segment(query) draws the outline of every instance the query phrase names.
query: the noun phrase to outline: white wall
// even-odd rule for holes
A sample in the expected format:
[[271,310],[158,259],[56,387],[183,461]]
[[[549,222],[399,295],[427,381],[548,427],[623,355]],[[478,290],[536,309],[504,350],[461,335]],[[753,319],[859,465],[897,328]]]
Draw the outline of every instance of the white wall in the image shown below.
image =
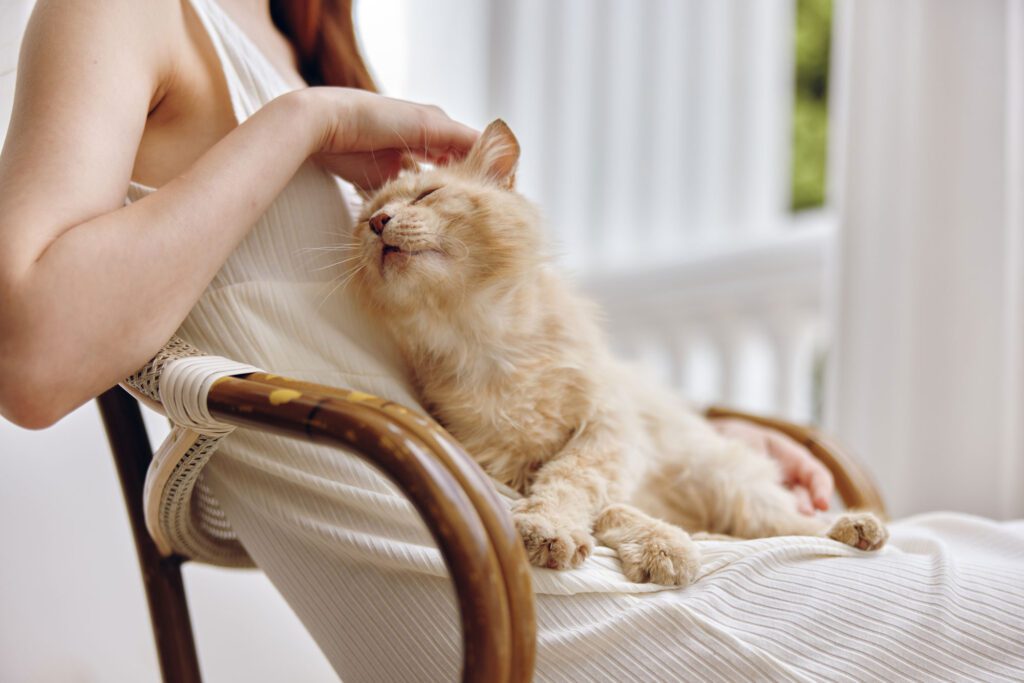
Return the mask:
[[[142,584],[116,474],[94,404],[88,404],[43,433],[21,430],[0,418],[0,632],[0,681],[24,683],[141,683],[160,680]],[[185,575],[203,674],[210,683],[338,680],[293,613],[261,573],[250,571],[227,571],[195,566],[186,568]],[[21,29],[31,3],[26,0],[0,0],[0,133],[6,129],[14,83],[13,73]],[[159,431],[166,429],[158,420],[151,424]]]

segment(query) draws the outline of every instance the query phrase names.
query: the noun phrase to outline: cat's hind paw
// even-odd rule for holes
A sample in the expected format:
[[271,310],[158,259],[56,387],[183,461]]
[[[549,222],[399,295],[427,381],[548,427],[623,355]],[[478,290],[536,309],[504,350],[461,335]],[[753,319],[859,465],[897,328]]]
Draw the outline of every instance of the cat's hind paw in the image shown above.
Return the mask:
[[513,520],[525,546],[530,562],[536,566],[552,569],[563,569],[579,567],[593,551],[594,537],[586,530],[573,528],[569,525],[536,513],[518,513],[513,515]]
[[661,585],[687,586],[695,579],[700,566],[700,553],[696,546],[684,532],[666,525],[666,529],[659,529],[657,533],[645,534],[641,541],[621,543],[617,549],[622,566],[622,571],[630,581],[641,583],[649,582]]
[[882,548],[888,539],[889,535],[888,531],[882,522],[874,514],[867,512],[854,512],[844,514],[837,518],[827,532],[828,537],[855,548],[867,551],[873,551]]

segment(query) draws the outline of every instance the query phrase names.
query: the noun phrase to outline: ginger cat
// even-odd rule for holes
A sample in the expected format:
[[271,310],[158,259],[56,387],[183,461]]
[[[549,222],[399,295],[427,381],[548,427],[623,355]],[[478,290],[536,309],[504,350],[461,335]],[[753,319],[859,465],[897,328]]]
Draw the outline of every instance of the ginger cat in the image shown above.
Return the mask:
[[524,494],[513,506],[513,517],[534,565],[557,569],[579,566],[591,552],[596,539],[618,551],[625,575],[632,581],[686,586],[699,567],[699,551],[687,532],[705,531],[745,538],[824,534],[860,549],[879,549],[887,539],[886,527],[870,513],[848,513],[830,522],[799,513],[774,461],[720,434],[669,391],[641,382],[612,356],[596,320],[595,306],[572,290],[551,264],[538,211],[512,187],[520,148],[510,129],[500,119],[488,126],[466,158],[449,166],[402,175],[369,199],[355,228],[356,270],[352,278],[358,297],[393,334],[424,405],[464,446],[489,475]]

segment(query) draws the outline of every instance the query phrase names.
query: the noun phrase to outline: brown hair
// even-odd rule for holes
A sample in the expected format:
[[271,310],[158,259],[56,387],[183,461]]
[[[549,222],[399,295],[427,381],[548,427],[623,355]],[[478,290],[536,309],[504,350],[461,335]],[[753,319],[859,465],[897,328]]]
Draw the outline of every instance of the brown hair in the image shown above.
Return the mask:
[[352,12],[352,0],[271,0],[270,7],[273,20],[277,27],[293,45],[298,59],[300,72],[309,85],[325,85],[358,88],[375,92],[376,86],[358,48]]

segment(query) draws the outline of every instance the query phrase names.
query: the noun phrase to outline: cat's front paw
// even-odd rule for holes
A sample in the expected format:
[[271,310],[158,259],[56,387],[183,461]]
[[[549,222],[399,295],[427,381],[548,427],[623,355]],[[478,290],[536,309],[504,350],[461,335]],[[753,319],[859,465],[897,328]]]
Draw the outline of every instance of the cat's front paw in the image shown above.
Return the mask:
[[649,582],[661,585],[687,586],[695,579],[700,565],[700,551],[684,531],[665,525],[654,532],[644,535],[639,541],[622,543],[617,548],[623,572],[630,581],[641,583]]
[[855,548],[868,551],[878,550],[884,546],[889,536],[888,530],[877,516],[868,512],[854,512],[841,515],[832,525],[827,532],[828,537]]
[[595,541],[589,531],[573,527],[570,523],[538,513],[515,513],[513,520],[525,546],[530,562],[536,566],[554,569],[578,568],[592,552]]

